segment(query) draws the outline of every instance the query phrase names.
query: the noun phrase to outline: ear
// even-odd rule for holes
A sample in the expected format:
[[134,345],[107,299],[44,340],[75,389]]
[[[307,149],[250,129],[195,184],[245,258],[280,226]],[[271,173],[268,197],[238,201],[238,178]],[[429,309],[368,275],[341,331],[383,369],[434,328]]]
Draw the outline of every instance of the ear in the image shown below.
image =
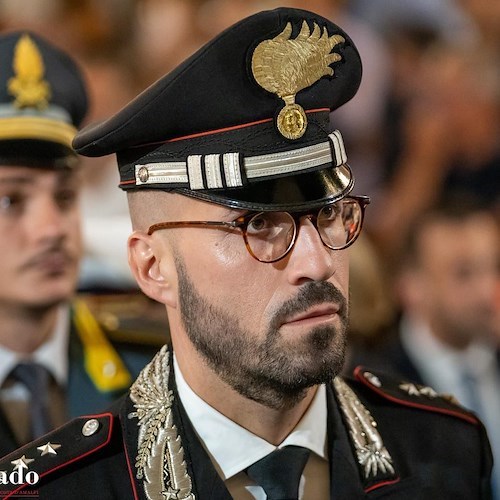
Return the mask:
[[159,302],[174,308],[177,306],[176,279],[175,265],[169,249],[166,245],[161,245],[150,236],[141,231],[136,231],[129,236],[128,243],[128,258],[131,271],[142,291],[151,298]]

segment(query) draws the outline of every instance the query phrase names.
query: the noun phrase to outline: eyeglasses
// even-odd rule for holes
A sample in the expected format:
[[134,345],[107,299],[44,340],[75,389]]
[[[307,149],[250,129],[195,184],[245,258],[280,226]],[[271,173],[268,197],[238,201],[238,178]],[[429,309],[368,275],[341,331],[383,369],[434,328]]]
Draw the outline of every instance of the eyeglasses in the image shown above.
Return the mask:
[[277,211],[250,213],[239,217],[235,220],[227,222],[217,221],[178,221],[157,223],[149,227],[148,231],[149,235],[158,230],[180,227],[199,227],[235,229],[241,230],[247,250],[256,260],[266,263],[272,263],[283,259],[292,249],[296,241],[301,218],[307,217],[316,228],[324,245],[333,250],[341,250],[350,246],[357,238],[361,230],[363,221],[365,208],[370,202],[369,196],[350,196],[324,206],[315,213],[305,212],[281,212]]

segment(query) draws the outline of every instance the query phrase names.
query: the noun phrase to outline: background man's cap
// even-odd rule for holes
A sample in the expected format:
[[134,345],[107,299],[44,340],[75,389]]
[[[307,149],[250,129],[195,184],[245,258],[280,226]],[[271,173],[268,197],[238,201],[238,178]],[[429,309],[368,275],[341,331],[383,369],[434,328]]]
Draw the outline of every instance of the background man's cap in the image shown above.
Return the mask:
[[0,164],[54,167],[68,162],[63,159],[76,156],[72,146],[72,140],[87,111],[87,95],[81,74],[77,66],[68,55],[39,36],[31,32],[10,32],[0,36]]
[[182,194],[237,208],[256,210],[297,210],[313,208],[346,195],[352,188],[353,182],[340,132],[329,130],[329,114],[354,96],[361,80],[361,64],[358,52],[347,34],[327,19],[307,11],[285,8],[252,15],[224,31],[169,74],[160,79],[109,120],[80,132],[72,143],[78,153],[91,157],[117,153],[122,189],[152,189],[173,190]]

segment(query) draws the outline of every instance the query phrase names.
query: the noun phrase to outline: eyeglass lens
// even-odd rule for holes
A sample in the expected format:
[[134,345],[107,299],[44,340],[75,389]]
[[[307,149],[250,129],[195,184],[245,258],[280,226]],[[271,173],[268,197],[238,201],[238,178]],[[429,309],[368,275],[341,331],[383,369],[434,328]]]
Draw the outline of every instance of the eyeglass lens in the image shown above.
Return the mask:
[[[247,247],[254,257],[263,262],[272,262],[280,259],[290,250],[295,241],[297,233],[297,224],[293,216],[287,212],[264,212],[254,215],[248,222],[244,234]],[[362,212],[360,204],[355,199],[345,199],[322,208],[315,217],[308,216],[315,224],[323,243],[331,249],[341,249],[350,245],[357,237],[361,228]]]

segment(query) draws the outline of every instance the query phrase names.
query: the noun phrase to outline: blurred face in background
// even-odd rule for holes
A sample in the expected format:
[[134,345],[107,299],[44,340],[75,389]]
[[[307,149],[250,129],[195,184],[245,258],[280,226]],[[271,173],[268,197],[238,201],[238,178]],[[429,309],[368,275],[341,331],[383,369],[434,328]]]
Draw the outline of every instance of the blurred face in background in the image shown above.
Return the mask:
[[78,277],[78,265],[82,251],[82,245],[80,233],[80,217],[78,205],[78,173],[69,169],[48,169],[7,165],[0,167],[0,266],[0,307],[47,307],[68,299],[74,292]]
[[404,299],[413,311],[425,319],[436,336],[442,341],[457,348],[465,348],[473,339],[493,337],[495,316],[495,292],[498,281],[499,241],[498,228],[493,218],[485,213],[476,213],[467,217],[460,221],[443,219],[429,222],[421,229],[417,242],[417,261],[412,269],[406,272],[402,282]]

